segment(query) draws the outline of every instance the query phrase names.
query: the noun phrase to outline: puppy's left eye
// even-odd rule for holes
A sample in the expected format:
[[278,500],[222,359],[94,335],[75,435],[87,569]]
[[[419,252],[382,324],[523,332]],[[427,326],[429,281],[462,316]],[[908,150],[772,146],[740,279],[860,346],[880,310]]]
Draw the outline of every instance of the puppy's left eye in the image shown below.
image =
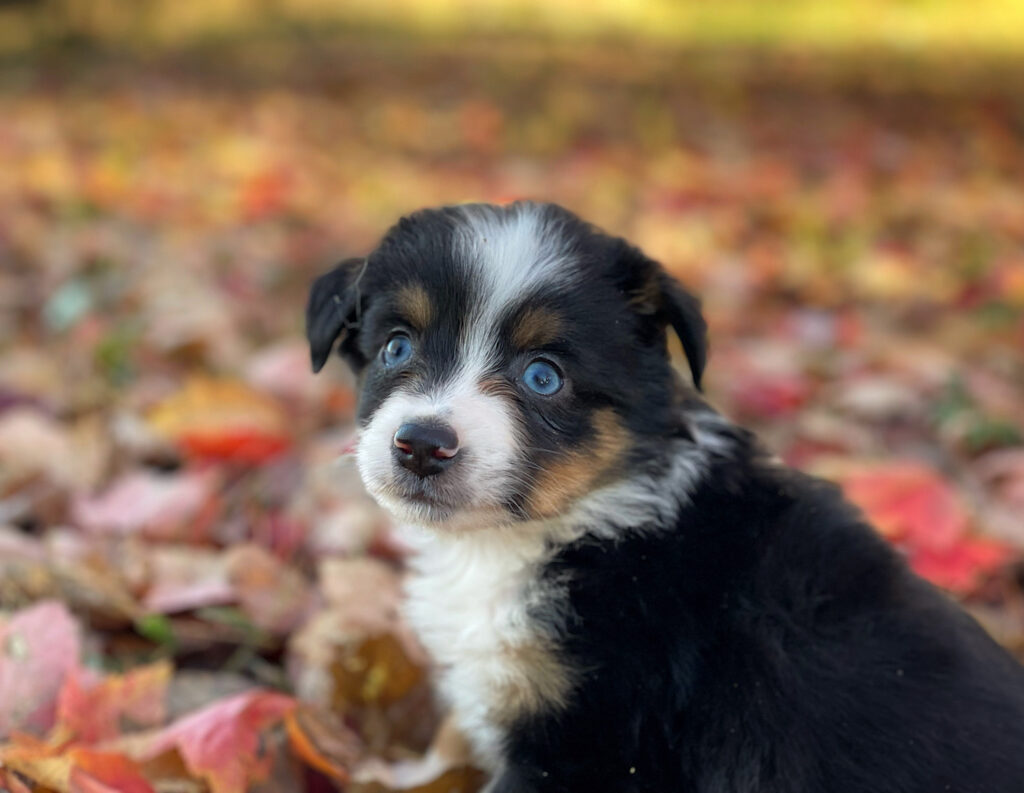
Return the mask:
[[553,395],[561,389],[563,382],[561,374],[550,362],[538,359],[530,363],[524,371],[523,380],[528,388],[538,394],[545,396]]
[[405,362],[411,357],[413,349],[412,343],[409,337],[403,333],[397,333],[390,338],[382,350],[381,354],[383,363],[387,366],[394,366]]

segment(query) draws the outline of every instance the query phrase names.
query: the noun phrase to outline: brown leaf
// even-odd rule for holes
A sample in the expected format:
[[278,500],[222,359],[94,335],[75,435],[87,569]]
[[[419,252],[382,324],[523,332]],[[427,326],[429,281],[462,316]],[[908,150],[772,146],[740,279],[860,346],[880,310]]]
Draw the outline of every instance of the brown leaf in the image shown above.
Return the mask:
[[254,543],[233,547],[227,553],[224,562],[228,581],[242,609],[254,624],[272,633],[283,634],[291,632],[303,621],[312,606],[313,594],[305,578],[295,569],[286,565],[266,550]]
[[350,705],[387,705],[403,697],[424,679],[424,669],[409,658],[402,643],[392,634],[385,633],[368,638],[355,647],[341,649],[340,654],[331,667],[335,684],[333,700],[334,707],[341,710]]
[[285,721],[291,747],[300,759],[318,771],[339,782],[348,782],[350,772],[362,751],[361,743],[356,735],[348,729],[340,718],[331,712],[308,703],[301,703],[288,714]]

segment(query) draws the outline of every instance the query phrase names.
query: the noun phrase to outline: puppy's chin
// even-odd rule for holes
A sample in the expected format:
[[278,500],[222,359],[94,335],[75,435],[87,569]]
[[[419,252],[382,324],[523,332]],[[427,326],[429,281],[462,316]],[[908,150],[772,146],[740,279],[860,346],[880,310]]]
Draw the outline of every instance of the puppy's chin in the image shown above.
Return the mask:
[[367,489],[381,507],[386,509],[399,522],[441,533],[450,534],[469,533],[494,528],[508,527],[518,521],[504,508],[494,505],[478,505],[470,504],[450,506],[431,502],[422,498],[401,496],[392,488],[366,482]]

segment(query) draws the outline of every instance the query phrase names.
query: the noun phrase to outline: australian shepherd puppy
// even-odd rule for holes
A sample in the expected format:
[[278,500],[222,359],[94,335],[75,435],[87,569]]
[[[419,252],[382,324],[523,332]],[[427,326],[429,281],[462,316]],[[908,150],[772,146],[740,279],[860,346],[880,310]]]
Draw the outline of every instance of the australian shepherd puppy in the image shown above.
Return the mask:
[[[699,398],[707,336],[698,301],[642,252],[554,205],[521,202],[509,206],[469,205],[422,211],[400,220],[368,257],[345,261],[314,283],[306,315],[313,367],[319,371],[336,345],[359,379],[357,463],[367,489],[402,522],[416,526],[418,550],[408,588],[408,616],[435,660],[440,689],[481,764],[492,773],[491,793],[942,793],[1022,793],[1024,789],[1024,674],[1018,664],[948,598],[917,577],[833,486],[785,468]],[[672,369],[665,334],[669,327],[679,336],[690,368],[684,379]]]

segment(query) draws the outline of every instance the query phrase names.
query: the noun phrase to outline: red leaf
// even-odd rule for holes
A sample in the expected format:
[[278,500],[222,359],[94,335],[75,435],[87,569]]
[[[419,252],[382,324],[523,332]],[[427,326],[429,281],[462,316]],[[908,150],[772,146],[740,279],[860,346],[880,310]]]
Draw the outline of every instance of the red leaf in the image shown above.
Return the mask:
[[981,580],[1007,562],[1014,554],[1009,546],[994,540],[968,536],[969,516],[952,486],[936,472],[922,464],[903,462],[850,471],[838,477],[847,496],[865,512],[869,521],[886,537],[906,551],[911,566],[919,575],[952,592],[967,594],[974,590]]
[[242,793],[247,789],[249,782],[266,774],[268,764],[265,758],[258,757],[260,731],[283,720],[296,704],[291,697],[267,691],[252,690],[214,703],[177,721],[165,728],[148,735],[126,739],[122,745],[129,754],[140,760],[151,759],[171,749],[178,749],[190,773],[205,779],[214,793]]
[[120,719],[125,715],[138,724],[147,726],[158,724],[165,718],[164,696],[173,671],[171,665],[165,661],[132,670],[125,674],[108,676],[97,682],[91,682],[81,673],[75,670],[68,674],[58,700],[57,722],[79,741],[90,743],[112,739],[120,733]]
[[921,464],[905,462],[882,465],[850,473],[841,477],[840,481],[847,496],[865,512],[870,522],[884,535],[892,541],[904,543],[915,548],[944,549],[952,547],[967,530],[968,516],[956,494],[951,487],[937,472]]
[[795,371],[772,371],[751,366],[734,384],[729,390],[729,396],[735,409],[744,415],[759,418],[774,418],[791,414],[803,405],[811,395],[812,387],[811,381],[802,373]]
[[910,553],[910,563],[915,572],[939,586],[959,594],[970,594],[986,576],[991,575],[1015,556],[1012,547],[997,541],[980,538],[968,538],[959,541],[951,547],[942,549],[921,548]]
[[254,429],[224,430],[218,433],[198,432],[184,432],[178,439],[183,448],[192,455],[198,457],[229,462],[260,464],[276,458],[290,447],[290,439],[277,435],[270,435]]

